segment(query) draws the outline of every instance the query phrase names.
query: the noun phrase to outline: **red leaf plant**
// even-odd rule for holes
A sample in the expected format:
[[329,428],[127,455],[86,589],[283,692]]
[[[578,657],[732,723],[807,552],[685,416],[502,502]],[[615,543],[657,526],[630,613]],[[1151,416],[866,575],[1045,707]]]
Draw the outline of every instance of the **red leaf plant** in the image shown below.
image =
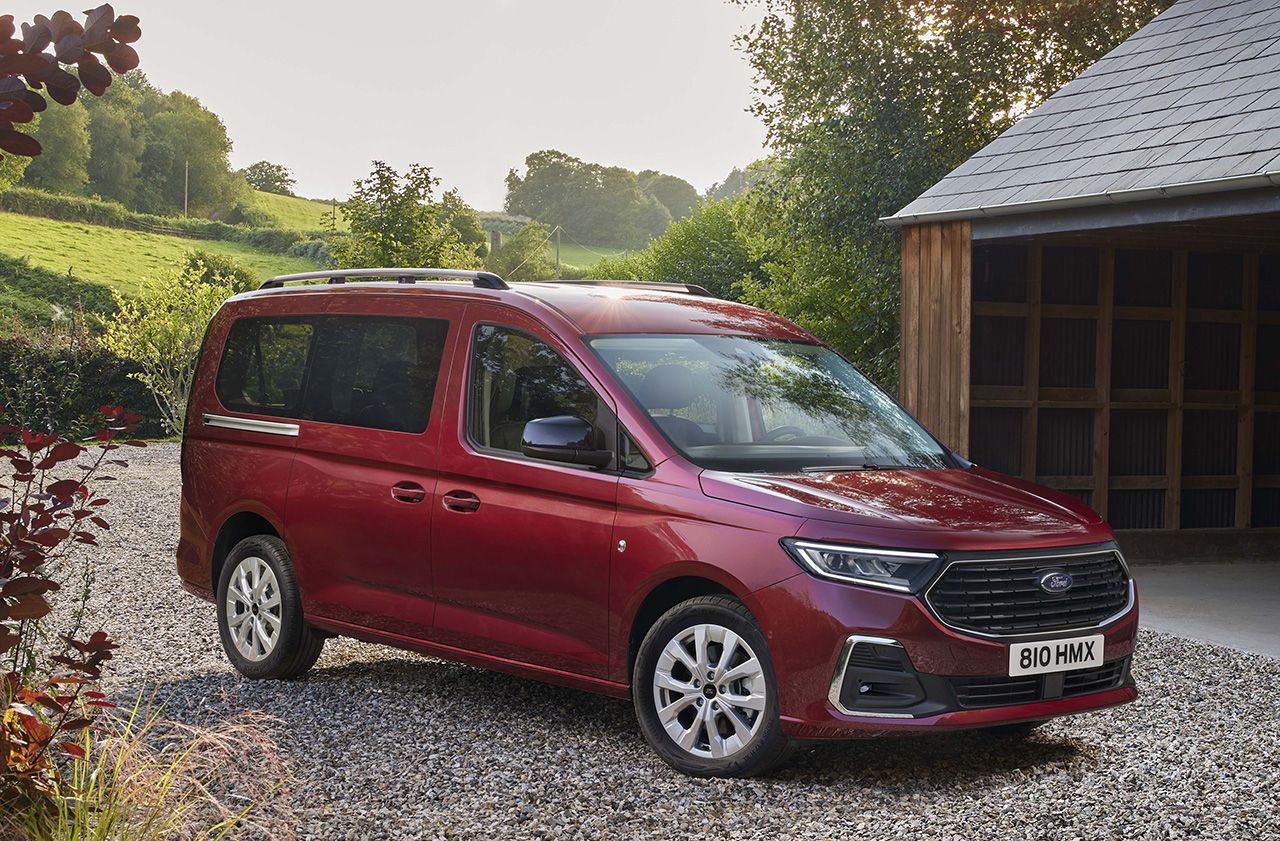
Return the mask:
[[75,102],[82,87],[95,96],[102,96],[112,81],[112,71],[121,75],[139,66],[139,57],[131,45],[142,36],[138,18],[131,15],[116,16],[111,5],[105,4],[86,12],[83,24],[66,11],[57,11],[52,16],[36,15],[32,22],[22,24],[20,39],[12,14],[0,16],[0,149],[14,155],[32,157],[42,153],[37,139],[15,129],[14,124],[30,123],[36,114],[48,108],[42,89],[58,104],[69,105]]
[[50,638],[44,627],[52,612],[51,597],[63,588],[60,579],[71,565],[70,551],[78,544],[96,545],[96,535],[110,526],[100,513],[108,500],[92,488],[102,464],[124,465],[110,454],[124,444],[141,445],[130,437],[142,418],[119,407],[103,406],[102,427],[86,445],[0,424],[0,711],[0,812],[52,803],[54,798],[69,791],[59,763],[79,755],[78,734],[91,726],[98,711],[112,706],[94,687],[117,645],[102,631],[81,635],[91,577],[87,572],[67,632],[57,637],[61,644],[49,657],[41,654],[42,643]]

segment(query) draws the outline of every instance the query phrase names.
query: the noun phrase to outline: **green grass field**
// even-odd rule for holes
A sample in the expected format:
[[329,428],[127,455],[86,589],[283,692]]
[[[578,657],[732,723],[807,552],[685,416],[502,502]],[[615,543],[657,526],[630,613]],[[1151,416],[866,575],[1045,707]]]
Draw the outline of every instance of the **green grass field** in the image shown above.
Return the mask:
[[[588,247],[562,241],[560,249],[561,262],[582,269],[590,269],[605,256],[614,256],[624,252],[624,249],[601,246],[594,246]],[[548,254],[554,259],[554,243],[548,243]]]
[[[306,231],[328,230],[333,209],[331,202],[273,194],[254,190],[253,204],[273,217],[277,225],[286,229]],[[340,209],[337,215],[337,229],[347,230],[348,226]]]
[[116,287],[126,294],[133,292],[149,279],[159,277],[177,267],[186,252],[200,250],[230,256],[265,278],[277,274],[317,270],[317,266],[309,260],[263,252],[237,243],[209,240],[198,240],[0,212],[0,253],[15,257],[27,257],[32,265],[62,274],[70,272],[81,279]]

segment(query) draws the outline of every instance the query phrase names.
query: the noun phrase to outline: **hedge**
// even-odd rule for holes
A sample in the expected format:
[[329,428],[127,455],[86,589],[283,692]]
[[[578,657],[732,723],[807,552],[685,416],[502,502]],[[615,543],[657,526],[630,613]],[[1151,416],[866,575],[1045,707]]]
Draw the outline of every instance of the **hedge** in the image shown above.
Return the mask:
[[234,225],[215,220],[156,215],[135,212],[116,202],[101,199],[52,193],[33,188],[13,187],[0,193],[0,210],[63,221],[102,225],[198,239],[209,239],[235,242],[278,254],[287,254],[296,243],[323,237],[323,232],[306,232],[277,228]]

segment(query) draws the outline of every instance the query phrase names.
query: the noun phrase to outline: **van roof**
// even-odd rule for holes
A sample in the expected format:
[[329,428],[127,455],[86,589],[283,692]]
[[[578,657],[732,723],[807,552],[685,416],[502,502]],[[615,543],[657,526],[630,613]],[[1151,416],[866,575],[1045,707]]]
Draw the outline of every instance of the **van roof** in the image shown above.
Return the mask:
[[683,288],[678,284],[646,284],[623,281],[603,281],[594,283],[545,281],[504,283],[505,289],[484,287],[477,283],[442,279],[426,283],[404,283],[393,281],[366,281],[298,286],[273,286],[235,296],[240,299],[297,294],[335,296],[368,294],[425,295],[501,302],[525,310],[540,303],[574,324],[580,334],[670,333],[747,335],[790,340],[816,341],[812,335],[778,315],[751,306],[688,291],[673,291]]

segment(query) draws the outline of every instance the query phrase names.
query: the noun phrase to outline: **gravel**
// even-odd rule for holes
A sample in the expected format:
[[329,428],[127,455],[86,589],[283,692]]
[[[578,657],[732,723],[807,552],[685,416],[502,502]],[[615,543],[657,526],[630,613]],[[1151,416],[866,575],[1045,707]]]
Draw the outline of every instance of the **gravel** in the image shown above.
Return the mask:
[[1055,722],[1023,742],[977,733],[834,744],[815,749],[775,777],[746,781],[690,780],[665,767],[646,746],[627,703],[348,640],[332,640],[308,680],[288,683],[243,681],[227,664],[217,639],[214,608],[181,590],[173,566],[179,489],[177,444],[160,444],[130,453],[107,510],[114,525],[100,554],[93,614],[122,645],[107,685],[119,700],[154,691],[169,718],[206,724],[249,709],[267,714],[294,776],[282,792],[297,837],[318,839],[692,837],[723,839],[792,838],[1069,839],[1280,838],[1280,661],[1144,630],[1135,667],[1142,698],[1132,706]]

